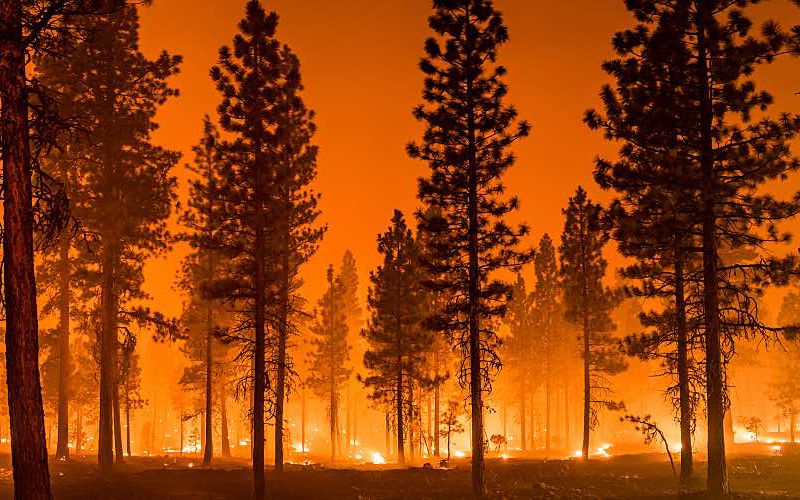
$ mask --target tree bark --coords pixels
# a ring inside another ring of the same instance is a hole
[[[116,463],[120,464],[124,462],[124,452],[122,436],[121,419],[121,406],[119,394],[119,385],[115,383],[114,388],[113,402],[114,438],[116,457]],[[118,379],[118,373],[115,373],[114,379]]]
[[[126,446],[127,456],[130,457],[132,456],[131,447],[131,432],[130,411],[131,413],[129,394],[126,387],[125,406],[126,432]]]
[[[473,101],[473,63],[472,59],[473,43],[470,26],[466,26],[466,64],[465,73],[467,74],[466,89],[468,175],[467,239],[468,253],[468,325],[469,347],[469,379],[471,406],[471,419],[472,477],[473,494],[479,498],[486,497],[485,471],[483,437],[482,371],[480,348],[481,344],[479,323],[480,291],[479,247],[478,183],[475,107]],[[465,15],[466,24],[470,24],[471,8],[467,5]]]
[[[276,381],[275,432],[274,436],[275,458],[275,470],[279,473],[283,471],[284,465],[284,416],[286,392],[287,346],[289,311],[290,265],[289,247],[288,242],[290,235],[284,234],[286,242],[281,258],[281,280],[279,301],[278,336],[278,353]]]
[[[404,401],[403,394],[404,390],[403,385],[403,374],[402,369],[398,371],[396,394],[396,418],[397,440],[397,450],[398,464],[403,465],[405,464],[404,431],[404,417],[403,413]],[[398,358],[398,366],[401,366],[400,361]]]
[[[116,381],[114,376],[117,353],[117,298],[115,288],[115,275],[116,253],[112,246],[110,236],[104,236],[103,241],[103,263],[101,273],[101,323],[100,398],[99,418],[98,427],[98,462],[102,471],[107,472],[113,468],[113,412],[115,388]]]
[[[519,414],[520,424],[520,447],[523,452],[527,451],[526,450],[527,442],[526,435],[527,437],[526,422],[526,392],[524,388],[524,384],[520,384]]]
[[[697,6],[697,74],[699,83],[700,131],[700,162],[703,178],[702,200],[703,204],[703,300],[705,324],[705,352],[706,364],[708,468],[707,479],[707,488],[710,495],[715,496],[727,495],[729,491],[725,452],[724,425],[724,381],[720,335],[718,283],[717,219],[716,210],[716,176],[714,171],[712,90],[709,80],[709,55],[706,38],[710,19],[712,15],[710,2],[698,1]]]
[[[58,431],[56,450],[56,459],[69,459],[69,409],[71,368],[70,349],[70,263],[69,257],[70,245],[70,233],[65,229],[60,236],[59,249],[59,373],[58,396]],[[68,184],[66,167],[63,171],[63,181],[65,190]]]
[[[206,301],[206,323],[205,376],[205,422],[203,450],[203,465],[209,466],[212,462],[213,456],[213,350],[213,311],[210,301]],[[212,279],[213,267],[210,256],[207,256],[208,260],[208,279]]]
[[[38,331],[36,287],[34,269],[32,189],[25,60],[22,33],[22,17],[23,9],[21,0],[0,1],[0,117],[0,136],[3,158],[3,249],[6,319],[6,362],[15,499],[24,500],[51,499],[50,478],[48,468],[43,407],[38,362]]]
[[[681,447],[681,461],[680,480],[685,483],[689,481],[693,472],[692,441],[692,412],[689,388],[688,355],[688,336],[686,320],[686,308],[684,290],[683,254],[679,239],[676,243],[675,262],[675,306],[676,310],[677,344],[678,357],[677,362],[679,392]]]
[[[230,458],[231,454],[229,435],[229,427],[227,415],[227,411],[225,387],[224,381],[221,380],[219,384],[220,390],[219,401],[221,412],[221,455],[226,458]]]

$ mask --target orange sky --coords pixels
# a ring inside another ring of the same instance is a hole
[[[410,115],[411,108],[420,102],[422,77],[417,65],[428,30],[426,23],[431,0],[267,0],[263,4],[280,15],[279,38],[290,45],[300,56],[308,103],[318,114],[319,176],[316,187],[322,194],[322,218],[331,227],[318,254],[306,268],[306,296],[314,302],[324,285],[324,268],[331,262],[338,263],[346,247],[354,250],[365,285],[369,268],[378,263],[374,237],[387,226],[393,208],[403,209],[409,217],[416,205],[416,178],[425,172],[425,166],[406,157],[404,144],[420,135],[422,128]],[[562,227],[560,210],[578,183],[588,186],[590,193],[603,198],[591,181],[592,161],[598,153],[611,154],[615,149],[581,123],[585,109],[598,105],[597,93],[605,78],[598,65],[611,54],[609,41],[613,32],[632,24],[621,0],[570,0],[555,2],[524,0],[496,0],[496,6],[503,11],[512,39],[500,52],[500,60],[509,69],[510,101],[518,107],[520,116],[532,122],[533,134],[515,148],[519,160],[506,179],[510,192],[517,193],[523,202],[519,218],[532,226],[536,238],[546,231],[557,239]],[[247,0],[156,0],[153,7],[142,9],[141,47],[150,55],[163,48],[185,57],[181,75],[173,81],[182,95],[165,106],[158,117],[162,129],[154,136],[158,143],[184,152],[184,161],[191,161],[190,148],[199,138],[202,116],[215,110],[219,97],[208,75],[221,45],[230,43]],[[166,313],[179,314],[181,301],[170,287],[180,251],[148,266],[148,288]],[[782,110],[800,107],[793,82],[800,61],[786,60],[765,71],[759,81],[773,91]],[[788,24],[800,22],[800,11],[784,0],[774,0],[760,9]]]
[[[428,31],[426,20],[430,12],[431,0],[264,0],[264,6],[280,14],[279,38],[290,45],[301,59],[306,101],[318,114],[319,176],[315,188],[322,193],[322,219],[330,228],[319,252],[306,267],[304,294],[312,306],[324,288],[324,270],[330,262],[338,264],[345,249],[352,248],[360,267],[362,302],[369,270],[378,263],[374,237],[387,227],[393,208],[400,208],[410,217],[416,206],[416,178],[426,172],[424,165],[405,156],[404,144],[420,136],[423,127],[411,117],[411,108],[420,102],[422,76],[417,66]],[[509,69],[510,100],[533,126],[533,135],[516,146],[518,162],[506,178],[509,191],[519,195],[523,207],[517,219],[526,221],[533,229],[532,245],[545,231],[558,240],[562,226],[561,208],[579,183],[600,201],[609,199],[592,184],[592,162],[598,154],[612,155],[616,148],[581,123],[585,109],[599,105],[597,94],[606,79],[600,68],[601,61],[612,56],[609,42],[614,32],[633,24],[621,0],[495,0],[510,29],[511,41],[500,51],[500,61]],[[141,46],[151,56],[163,49],[185,56],[182,72],[173,82],[182,93],[163,108],[157,117],[161,127],[153,139],[158,143],[184,152],[184,161],[191,161],[190,149],[200,137],[202,115],[215,112],[219,97],[208,75],[221,45],[230,43],[247,0],[155,0],[154,6],[142,9]],[[145,397],[155,401],[168,399],[173,381],[179,379],[183,364],[175,356],[177,346],[159,346],[143,341]],[[181,297],[172,286],[182,253],[180,247],[166,257],[148,263],[145,288],[154,296],[154,305],[167,314],[180,315]],[[785,59],[756,75],[760,86],[773,92],[779,110],[799,110],[800,61]],[[800,11],[785,0],[773,0],[757,10],[759,16],[775,17],[785,25],[800,23]],[[783,195],[800,186],[795,179],[780,189]],[[770,299],[765,309],[774,315],[778,301]],[[183,182],[187,173],[181,166],[177,173]]]

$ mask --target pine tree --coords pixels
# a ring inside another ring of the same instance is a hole
[[[81,258],[94,268],[101,292],[102,316],[99,435],[98,440],[98,460],[105,470],[113,464],[112,441],[116,440],[117,460],[122,459],[121,432],[119,425],[119,397],[117,388],[118,330],[125,320],[122,315],[144,319],[146,310],[126,310],[125,304],[131,300],[146,298],[142,290],[142,267],[145,259],[167,249],[166,221],[175,198],[176,179],[169,173],[180,155],[149,143],[150,134],[157,126],[154,119],[157,108],[177,92],[166,84],[166,80],[177,71],[180,58],[163,53],[154,60],[149,60],[138,50],[138,15],[135,5],[120,9],[86,17],[81,24],[89,34],[65,57],[47,59],[45,63],[48,82],[63,93],[81,113],[93,117],[87,139],[80,142],[80,167],[77,185],[72,189],[74,213],[89,234],[97,235],[91,246],[82,250]]]
[[[311,332],[314,336],[312,342],[313,350],[310,357],[310,375],[305,384],[320,398],[327,401],[331,446],[331,462],[335,461],[337,446],[339,442],[339,411],[342,386],[349,379],[351,371],[347,366],[349,358],[350,347],[347,342],[346,303],[341,282],[334,274],[333,266],[329,266],[327,273],[328,290],[319,300],[314,322],[311,327]]]
[[[700,247],[703,338],[708,447],[707,486],[711,495],[725,494],[729,489],[725,462],[724,423],[726,403],[725,366],[732,353],[737,338],[759,335],[773,341],[780,329],[763,323],[756,306],[765,286],[785,283],[786,273],[796,266],[793,258],[781,259],[767,257],[741,261],[721,254],[788,241],[788,237],[777,229],[778,222],[796,214],[800,208],[796,199],[784,202],[762,193],[760,188],[768,181],[782,179],[799,167],[787,144],[797,133],[800,122],[793,114],[770,120],[765,114],[773,97],[757,88],[751,76],[761,64],[769,63],[783,50],[786,37],[773,23],[765,24],[762,38],[751,35],[753,23],[746,14],[755,1],[697,0],[686,2],[638,2],[628,5],[641,25],[617,37],[617,46],[625,55],[617,70],[631,90],[621,94],[624,106],[629,96],[632,105],[621,110],[610,98],[612,115],[622,114],[627,128],[609,135],[627,141],[629,155],[648,154],[656,172],[663,167],[672,191],[686,194],[672,198],[674,203],[697,199],[697,206],[686,213],[695,215],[686,227],[695,228]]]
[[[433,335],[423,325],[424,314],[423,307],[425,293],[421,286],[422,271],[417,243],[400,210],[395,210],[389,229],[378,237],[378,251],[383,257],[383,264],[370,274],[371,285],[368,298],[370,316],[367,327],[362,333],[367,342],[367,348],[363,360],[369,374],[361,379],[365,387],[371,390],[370,399],[387,403],[395,419],[397,431],[397,454],[400,465],[405,463],[405,444],[404,439],[406,426],[412,419],[414,412],[405,397],[409,392],[428,383],[428,370],[425,362],[433,343]]]
[[[214,313],[222,304],[209,295],[214,281],[220,274],[222,256],[219,251],[209,248],[219,224],[216,218],[216,191],[223,160],[218,150],[219,134],[207,115],[203,124],[203,136],[199,145],[194,147],[195,160],[192,170],[197,177],[190,182],[189,207],[181,216],[181,222],[190,232],[186,236],[193,250],[184,260],[181,272],[180,286],[189,296],[189,301],[184,308],[182,323],[187,332],[187,341],[185,352],[191,361],[202,364],[204,374],[205,426],[203,465],[209,465],[213,458],[213,383],[215,332],[221,326]],[[196,383],[195,377],[189,375],[189,379]],[[195,372],[194,366],[186,370]],[[183,379],[189,374],[185,371]]]
[[[267,378],[266,341],[268,289],[273,290],[275,283],[269,282],[268,263],[276,261],[277,252],[274,244],[277,236],[270,216],[276,207],[274,181],[276,176],[274,148],[278,110],[279,83],[282,76],[281,45],[275,37],[278,19],[274,12],[267,14],[258,0],[247,2],[245,18],[239,23],[239,33],[234,38],[233,49],[225,46],[220,49],[219,62],[210,73],[222,97],[218,110],[222,127],[231,137],[219,145],[223,153],[227,167],[221,174],[218,190],[217,211],[222,222],[217,230],[213,245],[223,250],[232,268],[224,290],[217,287],[216,293],[238,304],[240,315],[240,331],[252,330],[252,335],[243,335],[241,339],[253,368],[248,376],[252,390],[252,457],[254,498],[261,500],[265,494],[264,464],[265,422]]]
[[[278,472],[283,471],[284,440],[284,408],[288,393],[291,374],[292,360],[288,347],[289,335],[296,334],[304,301],[297,291],[300,285],[299,270],[314,254],[327,228],[316,223],[320,213],[318,206],[319,196],[310,186],[317,174],[316,167],[317,147],[311,143],[316,130],[313,111],[307,109],[300,94],[304,88],[301,83],[299,59],[287,46],[282,47],[280,63],[281,79],[277,92],[278,99],[274,149],[275,165],[274,189],[276,197],[272,223],[276,226],[272,238],[277,248],[277,312],[275,321],[277,333],[275,408],[275,465]]]
[[[559,337],[560,329],[558,296],[560,291],[559,278],[559,272],[556,259],[556,251],[552,240],[548,234],[544,234],[540,240],[538,249],[534,259],[534,269],[536,277],[536,286],[532,293],[533,297],[535,323],[540,339],[537,343],[544,359],[545,421],[545,449],[549,450],[551,446],[552,432],[551,414],[553,394],[553,376],[555,372],[556,354],[561,342]]]
[[[601,207],[591,202],[585,190],[580,186],[563,211],[566,219],[560,248],[561,274],[563,281],[566,319],[582,328],[583,386],[583,429],[582,458],[588,461],[590,431],[597,423],[599,410],[603,408],[616,409],[621,405],[609,399],[610,392],[605,375],[620,373],[627,367],[610,332],[615,328],[610,315],[618,300],[618,294],[603,284],[607,263],[601,252],[610,237],[600,224]]]
[[[440,237],[430,259],[434,264],[431,282],[435,291],[453,291],[453,299],[442,317],[464,357],[458,380],[470,389],[471,400],[473,488],[476,495],[485,496],[483,425],[483,392],[490,390],[491,377],[501,364],[496,352],[497,334],[488,327],[488,319],[502,315],[510,285],[495,279],[494,271],[505,268],[516,269],[530,259],[530,253],[516,251],[520,237],[527,233],[527,227],[510,227],[503,218],[518,208],[516,197],[505,198],[501,177],[515,162],[508,146],[529,133],[527,122],[516,123],[517,111],[503,102],[508,87],[501,81],[507,70],[496,63],[497,50],[509,38],[501,13],[494,8],[491,0],[436,0],[429,25],[436,35],[425,42],[426,56],[419,65],[425,76],[423,98],[426,103],[415,109],[414,116],[427,124],[422,145],[409,144],[409,155],[427,162],[431,170],[430,176],[419,181],[419,197],[425,204],[441,211],[439,216],[427,219],[424,212],[420,213],[420,226],[424,231]]]
[[[601,128],[609,139],[623,141],[618,162],[598,159],[595,177],[601,187],[615,190],[619,196],[612,204],[609,214],[614,226],[613,236],[622,255],[636,258],[638,262],[623,269],[623,276],[637,282],[627,290],[631,296],[650,298],[669,301],[665,311],[649,311],[642,316],[649,332],[629,336],[626,340],[628,352],[643,359],[662,359],[665,374],[675,380],[667,389],[677,411],[681,432],[681,481],[687,481],[692,475],[692,437],[698,396],[693,384],[702,374],[692,360],[697,338],[692,339],[700,315],[696,308],[686,308],[692,294],[701,291],[696,276],[697,256],[692,254],[699,232],[696,215],[700,210],[694,192],[685,188],[699,181],[688,163],[674,155],[685,117],[680,114],[680,97],[676,90],[691,69],[684,65],[672,65],[670,59],[675,40],[670,25],[662,24],[652,31],[636,28],[617,33],[613,40],[617,58],[604,64],[603,68],[616,80],[617,89],[605,85],[602,95],[606,111],[605,117],[593,110],[587,112],[586,121],[591,128]],[[657,103],[649,109],[643,107],[650,103]],[[696,181],[686,184],[691,177]]]
[[[526,452],[528,439],[526,402],[538,382],[537,378],[532,376],[531,364],[534,358],[535,329],[533,313],[534,303],[534,295],[527,291],[526,281],[519,273],[511,291],[511,299],[508,303],[504,321],[508,325],[510,335],[503,343],[504,363],[510,367],[511,384],[516,388],[519,408],[518,415],[520,426],[520,449]]]

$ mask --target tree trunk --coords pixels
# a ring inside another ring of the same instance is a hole
[[[304,454],[306,451],[306,427],[307,403],[306,388],[304,387],[302,392],[301,401],[301,450]]]
[[[565,437],[565,447],[569,450],[571,447],[570,424],[569,399],[569,390],[568,383],[565,383],[564,388],[564,397]]]
[[[434,352],[435,379],[437,381],[434,387],[434,456],[438,458],[440,457],[440,393],[439,372],[439,358],[438,347]]]
[[[585,215],[581,219],[580,237],[582,296],[583,338],[583,374],[584,390],[582,456],[583,461],[588,461],[589,457],[590,431],[591,425],[591,358],[589,314],[589,307],[587,265],[586,236],[589,230]]]
[[[545,449],[550,451],[551,445],[551,384],[550,377],[549,356],[548,354],[546,361],[545,403],[545,426],[544,430],[545,434]]]
[[[179,454],[182,458],[183,455],[184,445],[184,420],[182,410],[179,415],[180,423],[180,450]],[[152,449],[154,443],[150,445]],[[154,420],[153,425],[154,426],[155,425],[155,421]]]
[[[254,304],[255,308],[254,317],[254,360],[253,413],[252,459],[254,483],[253,490],[254,500],[263,500],[265,496],[265,477],[264,473],[265,451],[265,418],[266,364],[265,354],[266,344],[265,321],[265,289],[266,285],[265,274],[265,266],[266,262],[265,251],[266,238],[264,232],[264,209],[263,204],[266,193],[264,186],[264,174],[262,170],[266,169],[262,155],[262,147],[259,135],[255,145],[256,167],[255,234],[255,278],[254,283],[255,297]],[[255,66],[258,65],[259,54],[256,47]]]
[[[520,397],[519,401],[520,409],[519,407],[520,431],[520,445],[521,451],[526,452],[526,438],[527,434],[526,427],[526,399],[527,395],[524,386],[524,384],[520,384]]]
[[[119,386],[115,383],[113,398],[114,437],[116,456],[116,463],[120,464],[124,462],[124,454],[121,423],[121,409],[119,393]],[[117,379],[117,375],[115,372],[115,380]]]
[[[227,415],[227,411],[225,387],[225,383],[221,380],[219,384],[220,390],[219,400],[221,415],[221,455],[226,458],[230,458],[231,454],[229,435],[229,427]]]
[[[131,410],[129,396],[126,388],[125,407],[126,431],[126,446],[127,456],[131,457],[132,454],[131,449],[131,429],[130,414]]]
[[[276,380],[275,425],[275,470],[279,473],[283,471],[284,461],[284,420],[287,355],[287,344],[289,313],[289,296],[290,280],[288,244],[287,243],[282,256],[281,285],[279,301],[278,336],[278,355]],[[284,235],[288,242],[289,235]]]
[[[203,465],[209,466],[212,462],[213,456],[213,357],[213,310],[210,302],[206,300],[206,323],[205,376],[205,422],[203,450]],[[208,257],[208,280],[212,278],[213,269],[210,255]]]
[[[408,421],[407,432],[408,436],[409,452],[410,459],[413,464],[415,457],[414,425],[415,423],[413,416],[414,401],[413,394],[413,389],[409,389],[409,394],[407,400],[407,405],[409,409],[408,415],[405,417]]]
[[[82,417],[82,407],[80,404],[77,409],[76,422],[75,454],[80,456],[82,449],[83,434]]]
[[[115,283],[116,252],[110,236],[104,235],[102,248],[103,256],[101,274],[101,349],[100,372],[100,401],[98,431],[98,462],[102,471],[107,472],[113,467],[113,460],[114,430],[113,421],[115,390],[116,383],[115,376],[115,366],[117,362],[117,316],[118,306]]]
[[[391,443],[390,445],[391,440],[390,417],[388,411],[385,414],[385,452],[387,459],[391,454]]]
[[[58,433],[56,449],[56,459],[69,459],[69,410],[71,365],[70,352],[70,263],[69,259],[70,243],[69,231],[65,229],[60,236],[59,259],[59,361],[58,400]],[[67,182],[67,172],[65,167],[63,173],[63,182],[66,190]]]
[[[700,124],[700,164],[703,176],[702,198],[703,202],[703,307],[705,322],[705,354],[706,366],[708,467],[707,486],[709,493],[713,496],[727,495],[729,491],[725,452],[724,425],[724,378],[720,336],[718,282],[717,220],[716,211],[716,176],[714,171],[713,134],[713,114],[711,88],[709,80],[709,60],[711,56],[708,52],[706,37],[712,14],[710,2],[698,2],[697,11],[697,68],[699,84]]]
[[[468,211],[467,215],[468,241],[468,324],[469,346],[469,382],[471,405],[471,418],[472,478],[473,494],[479,498],[486,496],[485,471],[483,440],[483,415],[481,357],[480,348],[481,344],[479,323],[480,289],[479,250],[478,177],[475,105],[471,102],[473,98],[472,53],[473,49],[471,36],[472,30],[466,29],[466,70],[467,78],[466,87],[467,105],[468,165]],[[470,6],[466,5],[466,18],[471,17]]]
[[[590,427],[591,421],[591,387],[590,364],[590,351],[589,330],[588,315],[584,311],[583,330],[583,375],[584,389],[583,412],[583,428],[582,451],[582,460],[587,461],[589,457]],[[584,301],[584,308],[586,303]]]
[[[396,392],[396,419],[397,441],[397,449],[396,447],[398,464],[403,465],[405,464],[404,431],[403,415],[404,401],[403,394],[404,390],[403,383],[403,371],[399,369],[398,374]],[[401,365],[398,359],[398,366],[402,366]]]
[[[3,249],[6,319],[6,362],[11,438],[11,444],[15,498],[19,500],[51,499],[43,407],[38,360],[38,324],[34,265],[31,163],[29,140],[28,107],[22,27],[22,0],[7,0],[0,3],[0,119],[0,137],[2,141],[3,179]]]
[[[692,412],[689,388],[688,353],[688,336],[686,320],[686,307],[684,293],[683,255],[679,239],[676,243],[675,264],[675,295],[676,323],[678,340],[677,344],[678,356],[677,364],[679,391],[680,417],[681,447],[681,461],[680,480],[685,483],[689,481],[693,472],[692,441]]]

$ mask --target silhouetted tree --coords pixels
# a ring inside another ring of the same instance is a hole
[[[556,250],[552,240],[548,234],[544,234],[540,240],[538,249],[534,259],[534,268],[536,279],[536,284],[532,294],[533,310],[535,326],[538,331],[538,341],[535,341],[542,355],[544,363],[545,417],[545,449],[550,450],[552,436],[551,413],[553,394],[553,375],[556,371],[556,356],[561,343],[560,335],[562,331],[560,325],[558,297],[560,292],[559,273],[556,257]]]
[[[347,366],[350,348],[347,342],[346,303],[344,292],[341,282],[334,274],[333,266],[329,266],[327,273],[328,288],[325,294],[320,298],[311,331],[314,336],[312,342],[313,350],[310,357],[310,375],[305,384],[320,398],[327,401],[330,427],[331,453],[331,461],[335,461],[337,446],[339,439],[339,409],[342,385],[348,380],[351,371]]]
[[[175,198],[175,179],[170,173],[180,154],[150,144],[150,133],[157,128],[154,118],[157,107],[178,92],[167,85],[166,80],[177,71],[180,58],[163,53],[153,61],[148,59],[138,50],[138,16],[136,6],[131,5],[111,12],[102,12],[82,19],[82,28],[89,34],[65,56],[48,60],[49,82],[71,100],[76,111],[92,117],[86,139],[80,143],[78,181],[71,191],[75,215],[94,238],[91,246],[82,249],[82,256],[97,274],[102,306],[99,434],[98,439],[98,460],[105,470],[111,466],[113,457],[112,440],[116,440],[117,460],[122,459],[121,430],[113,421],[119,423],[118,364],[118,331],[125,320],[120,315],[135,316],[135,321],[144,320],[149,313],[144,310],[124,310],[129,300],[147,298],[141,289],[144,259],[167,249],[166,221]],[[157,323],[164,318],[152,318]]]
[[[277,249],[277,267],[275,272],[278,276],[275,319],[277,335],[275,405],[275,465],[278,472],[283,470],[284,440],[284,409],[290,378],[292,374],[292,360],[288,347],[289,335],[296,334],[304,300],[296,293],[300,285],[299,270],[315,252],[327,228],[316,223],[320,213],[318,206],[319,196],[310,186],[317,174],[316,165],[317,147],[311,143],[316,130],[313,112],[306,107],[300,94],[303,89],[301,81],[299,60],[287,46],[282,47],[280,64],[281,78],[276,90],[277,100],[276,118],[277,122],[273,149],[275,174],[274,185],[276,198],[272,218],[276,229],[272,239]]]
[[[367,327],[361,334],[367,341],[367,348],[363,360],[369,374],[361,379],[365,387],[372,390],[370,396],[373,400],[386,402],[395,418],[397,431],[397,454],[399,464],[405,464],[405,425],[412,420],[414,412],[405,398],[408,393],[429,382],[425,361],[433,343],[433,335],[422,323],[424,316],[425,294],[421,284],[422,272],[417,242],[399,210],[395,210],[389,229],[378,237],[378,251],[383,257],[383,263],[370,274],[371,285],[368,297],[370,316]]]
[[[478,497],[485,494],[483,434],[483,392],[490,390],[491,377],[501,364],[496,352],[497,334],[488,327],[488,319],[502,315],[510,286],[492,276],[496,270],[506,268],[514,270],[531,259],[530,253],[517,251],[520,236],[527,234],[526,226],[512,227],[504,221],[505,216],[519,207],[516,197],[505,198],[501,177],[515,161],[508,147],[518,139],[528,135],[529,127],[526,122],[516,123],[517,111],[503,102],[508,89],[502,80],[507,70],[496,63],[497,50],[509,38],[501,13],[494,8],[491,0],[435,0],[429,25],[436,35],[425,42],[425,56],[419,66],[425,75],[424,104],[415,109],[414,116],[427,124],[422,145],[410,144],[407,150],[412,157],[426,161],[431,169],[430,176],[419,181],[419,198],[428,206],[437,208],[441,213],[427,218],[425,211],[419,214],[421,229],[436,236],[429,260],[433,263],[430,281],[433,290],[452,293],[452,298],[441,317],[464,356],[458,380],[470,389],[471,399],[473,490]]]
[[[39,93],[38,85],[26,77],[27,56],[69,50],[68,36],[73,37],[82,31],[76,23],[83,15],[97,10],[98,3],[78,0],[24,2],[20,0],[11,0],[0,4],[0,132],[3,169],[3,254],[6,351],[6,360],[15,498],[37,500],[51,498],[45,440],[44,421],[38,363],[38,331],[36,289],[34,271],[34,230],[43,229],[51,236],[64,225],[63,195],[60,203],[51,204],[60,197],[49,191],[31,149],[31,145],[38,145],[53,137],[53,133],[42,133],[51,123],[53,117],[42,104],[48,100],[46,93]],[[48,205],[62,208],[48,213]],[[115,2],[108,1],[104,6],[111,8]]]
[[[561,274],[563,281],[566,319],[582,328],[583,384],[583,431],[582,454],[584,460],[588,460],[590,429],[596,425],[600,408],[617,409],[622,405],[609,399],[610,393],[606,375],[619,373],[627,367],[611,333],[615,327],[610,316],[618,300],[618,294],[603,284],[607,262],[601,253],[610,236],[600,225],[601,206],[591,202],[585,190],[580,186],[569,200],[567,208],[563,210],[565,221],[560,250]]]
[[[797,198],[784,202],[760,192],[764,183],[784,178],[799,167],[787,144],[797,133],[800,123],[796,116],[785,114],[777,119],[763,117],[773,97],[757,88],[751,77],[759,65],[770,62],[784,49],[785,37],[772,22],[765,25],[762,38],[751,35],[752,22],[746,14],[756,1],[696,0],[689,2],[630,2],[628,6],[641,25],[617,37],[615,42],[624,59],[614,69],[627,82],[619,100],[607,89],[607,115],[632,112],[628,117],[635,121],[617,137],[630,143],[626,153],[636,156],[638,150],[648,155],[655,168],[665,168],[673,186],[668,193],[684,189],[688,196],[673,196],[672,203],[679,204],[687,200],[697,200],[691,225],[682,226],[695,228],[702,259],[702,306],[708,448],[707,486],[711,495],[725,494],[729,490],[725,462],[724,417],[727,404],[725,368],[737,338],[760,335],[770,340],[781,330],[765,324],[758,314],[758,298],[766,285],[785,283],[787,272],[797,266],[793,258],[759,257],[744,261],[721,255],[747,248],[758,248],[789,240],[775,225],[798,212]]]
[[[536,338],[533,311],[534,296],[527,291],[526,282],[519,273],[511,291],[511,299],[508,303],[504,320],[508,326],[510,335],[503,343],[502,350],[504,357],[504,361],[508,367],[512,384],[518,395],[518,415],[520,427],[520,447],[523,452],[527,449],[527,420],[526,403],[529,397],[539,382],[538,377],[532,376],[531,366],[534,362],[534,355]]]
[[[239,303],[241,320],[238,330],[252,368],[248,378],[252,383],[252,462],[254,478],[254,498],[261,500],[265,494],[264,468],[265,414],[267,379],[266,355],[267,289],[274,290],[267,274],[269,258],[276,256],[274,244],[276,236],[270,215],[277,195],[273,186],[276,175],[274,149],[278,111],[278,88],[282,76],[281,45],[275,37],[278,19],[274,12],[267,14],[258,0],[247,2],[245,18],[239,23],[239,33],[233,39],[233,49],[225,46],[220,49],[218,65],[212,68],[211,75],[222,97],[218,110],[221,126],[231,137],[219,144],[227,163],[219,181],[218,208],[222,222],[215,236],[215,245],[223,250],[231,266],[230,276],[223,288],[217,287],[217,293]]]

